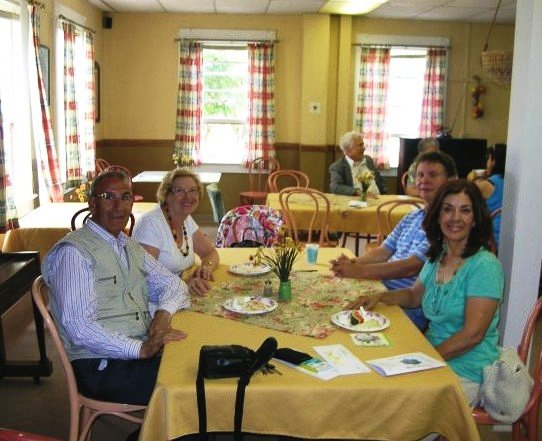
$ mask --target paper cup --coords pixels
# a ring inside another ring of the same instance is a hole
[[[474,172],[475,177],[478,178],[484,178],[486,173],[486,170],[484,169],[475,169]]]
[[[306,251],[307,263],[313,265],[317,263],[318,252],[319,246],[318,244],[314,244],[310,243],[308,244],[307,244],[305,249]]]

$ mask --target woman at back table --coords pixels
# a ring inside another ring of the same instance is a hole
[[[426,336],[459,377],[469,403],[476,406],[479,402],[479,392],[483,377],[483,368],[492,364],[500,355],[497,347],[498,339],[499,305],[503,295],[504,279],[502,266],[495,256],[486,249],[492,233],[492,226],[489,211],[482,195],[477,186],[465,180],[452,180],[442,185],[429,207],[423,225],[430,246],[427,253],[428,259],[424,265],[417,280],[410,288],[376,294],[372,296],[362,296],[348,306],[351,310],[361,306],[371,309],[379,302],[398,305],[408,309],[421,306],[429,322]]]
[[[219,264],[219,256],[211,241],[201,231],[191,215],[196,210],[203,193],[203,187],[197,175],[185,169],[178,168],[166,173],[157,191],[158,207],[141,216],[134,228],[132,237],[144,247],[149,253],[163,264],[172,272],[181,276],[185,270],[189,269],[195,264],[195,253],[201,258],[201,266],[195,269],[191,277],[187,282],[191,293],[198,295],[204,295],[211,287],[209,281],[213,280],[212,274]]]
[[[487,150],[486,163],[486,170],[480,175],[474,170],[469,173],[467,177],[468,180],[475,183],[479,188],[483,196],[486,200],[490,213],[502,207],[506,152],[506,144],[496,144],[493,146],[489,146]],[[500,224],[501,216],[500,213],[492,217],[495,244],[498,245],[500,233]]]

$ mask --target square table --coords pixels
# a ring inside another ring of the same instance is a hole
[[[441,433],[451,441],[479,440],[479,434],[457,377],[448,367],[390,377],[382,377],[375,372],[340,377],[324,381],[276,363],[282,375],[269,375],[255,374],[246,390],[243,426],[244,432],[314,439],[355,439],[416,440],[431,432]],[[198,418],[195,383],[201,345],[241,344],[256,349],[266,337],[275,336],[280,347],[289,347],[315,355],[313,345],[343,344],[362,361],[412,352],[422,352],[434,358],[441,359],[437,352],[397,306],[379,305],[376,310],[390,319],[391,326],[383,331],[392,344],[386,347],[354,347],[348,331],[338,329],[323,340],[269,329],[235,320],[189,311],[178,312],[173,318],[172,327],[186,331],[189,336],[184,340],[166,345],[155,389],[148,406],[140,436],[141,440],[166,440],[198,432]],[[206,380],[208,432],[232,432],[234,405],[237,378]],[[241,277],[228,273],[227,268],[232,264],[246,262],[254,249],[219,249],[221,263],[214,275],[217,283]],[[347,250],[328,248],[320,250],[316,267],[323,275],[330,275],[327,263],[330,259]],[[304,262],[298,262],[297,269],[308,269]],[[280,306],[273,312],[280,314]],[[295,284],[291,292],[295,297]]]

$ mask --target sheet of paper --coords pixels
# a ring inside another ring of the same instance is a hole
[[[366,373],[370,372],[370,369],[345,347],[341,344],[335,344],[337,345],[315,346],[314,349],[320,356],[332,366],[342,375],[349,375],[353,374]]]

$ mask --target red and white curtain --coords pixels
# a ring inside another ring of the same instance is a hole
[[[176,121],[176,127],[173,160],[178,166],[189,166],[201,164],[200,153],[202,106],[202,46],[200,42],[181,40],[179,48],[178,91]]]
[[[81,180],[81,173],[79,147],[80,138],[77,120],[78,107],[76,97],[75,74],[75,56],[76,30],[74,25],[64,21],[62,24],[64,47],[64,69],[63,73],[64,95],[64,141],[66,153],[66,160],[67,182],[67,186],[77,186]]]
[[[42,72],[39,59],[39,50],[40,46],[39,31],[40,23],[39,10],[40,6],[37,4],[29,4],[29,28],[30,32],[29,59],[30,93],[30,97],[34,138],[38,160],[43,178],[48,192],[49,199],[54,202],[59,202],[63,201],[63,194],[59,168],[51,124],[49,106],[45,90]]]
[[[363,133],[366,153],[373,158],[378,165],[384,165],[389,163],[384,147],[384,143],[386,136],[385,132],[386,102],[388,85],[390,58],[390,47],[370,47],[362,46],[361,53],[359,79],[354,125],[356,130]]]
[[[62,21],[64,55],[63,59],[64,65],[63,79],[64,87],[64,143],[66,154],[67,187],[75,187],[94,175],[95,167],[95,81],[93,69],[94,63],[94,39],[92,33],[67,21]],[[76,63],[76,46],[78,37],[84,46],[84,63]],[[81,86],[82,91],[77,92],[78,88],[76,82]]]
[[[246,166],[255,159],[261,157],[265,159],[275,156],[274,144],[275,140],[275,112],[274,89],[274,42],[269,42],[248,43],[249,71],[249,98],[248,145],[245,162]]]
[[[2,234],[11,229],[18,228],[18,217],[16,207],[14,202],[12,186],[10,176],[8,152],[4,150],[4,145],[3,141],[4,137],[1,100],[0,96],[0,233]]]
[[[427,53],[426,62],[426,69],[424,79],[424,89],[422,107],[422,112],[419,131],[419,136],[423,138],[426,137],[433,137],[437,135],[438,131],[442,129],[444,121],[444,98],[446,78],[447,52],[445,48],[430,48]]]

